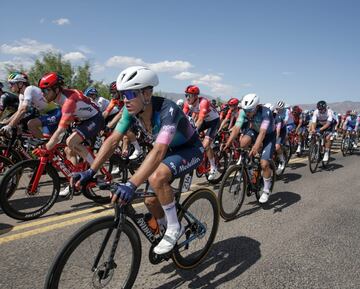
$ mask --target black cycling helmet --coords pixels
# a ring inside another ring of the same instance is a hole
[[[0,82],[0,88],[1,90],[4,86],[2,82]]]
[[[326,102],[322,100],[323,101],[319,101],[317,104],[317,109],[322,110],[328,109],[327,108],[327,103]]]

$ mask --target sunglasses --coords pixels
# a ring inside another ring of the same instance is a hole
[[[185,96],[188,100],[189,98],[195,96],[192,94],[186,93]]]
[[[140,94],[140,90],[125,90],[127,91],[122,91],[121,93],[123,97],[127,99],[129,101],[134,99]]]

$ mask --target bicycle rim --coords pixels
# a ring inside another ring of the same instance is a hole
[[[219,188],[218,197],[220,209],[220,213],[221,217],[227,220],[233,219],[236,215],[240,209],[243,203],[246,189],[246,176],[247,175],[243,174],[242,166],[238,165],[234,165],[229,168],[226,172],[223,178]]]
[[[141,256],[141,248],[140,239],[136,230],[133,225],[126,221],[123,226],[121,233],[119,242],[113,259],[114,266],[106,272],[111,249],[116,231],[116,227],[113,216],[109,216],[100,218],[89,223],[76,232],[72,238],[67,242],[58,254],[49,270],[44,288],[52,289],[63,288],[68,288],[87,289],[92,288],[96,289],[105,288],[131,288],[136,278],[140,266]],[[103,253],[99,258],[98,265],[93,269],[96,257],[98,256],[101,246],[105,241],[105,236],[109,233],[110,237],[106,243]]]
[[[36,188],[35,192],[31,192],[30,189],[38,169],[40,161],[38,160],[25,160],[15,165],[6,172],[1,183],[0,197],[0,201],[3,209],[6,214],[13,218],[21,220],[29,220],[34,219],[44,214],[52,207],[56,200],[60,189],[59,178],[57,173],[54,168],[47,164]]]
[[[311,173],[314,173],[316,170],[318,166],[319,161],[318,161],[320,157],[319,154],[320,154],[318,144],[310,144],[309,149],[308,157],[309,161],[309,166]]]
[[[174,249],[172,257],[174,262],[179,268],[186,269],[190,269],[198,265],[206,256],[216,236],[219,220],[219,208],[216,196],[211,190],[202,188],[195,191],[183,202],[182,207],[178,215],[179,221],[185,228],[185,232],[178,241]],[[179,247],[185,242],[188,246]]]

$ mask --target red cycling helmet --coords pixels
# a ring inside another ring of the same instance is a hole
[[[301,114],[302,113],[302,109],[298,106],[297,105],[293,107],[292,111],[297,114]]]
[[[51,88],[56,86],[60,86],[64,85],[64,81],[63,77],[55,72],[51,72],[44,75],[43,76],[39,81],[39,85],[38,83],[39,88],[43,89],[47,88]]]
[[[189,94],[193,94],[197,95],[200,94],[200,91],[198,87],[194,85],[191,85],[187,86],[187,87],[185,91],[185,93]]]
[[[228,105],[233,106],[238,106],[239,102],[240,101],[236,98],[232,98],[228,101]]]
[[[116,81],[113,81],[109,86],[109,91],[112,92],[117,91]]]

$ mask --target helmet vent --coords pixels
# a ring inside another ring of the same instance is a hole
[[[136,71],[129,77],[128,81],[132,80],[137,74],[137,71]]]

